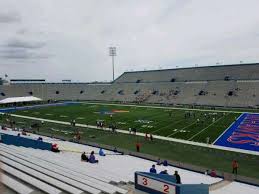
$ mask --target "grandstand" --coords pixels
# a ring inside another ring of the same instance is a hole
[[[20,136],[35,141],[41,136],[46,143],[59,145],[62,153],[54,153],[48,150],[37,149],[23,145],[19,147],[13,143],[0,143],[0,161],[2,173],[1,181],[6,194],[15,193],[29,194],[44,193],[54,194],[65,193],[75,194],[92,193],[144,193],[134,188],[135,177],[134,173],[140,171],[148,172],[150,167],[159,157],[169,160],[169,166],[156,166],[158,172],[167,169],[171,175],[176,169],[181,176],[183,184],[201,184],[208,185],[210,194],[248,193],[253,194],[259,193],[258,154],[258,135],[259,81],[259,63],[234,65],[182,68],[161,70],[126,72],[111,83],[47,83],[44,79],[33,82],[26,80],[13,81],[8,84],[0,85],[0,95],[1,109],[0,124],[4,130],[0,130],[0,135]],[[99,164],[84,163],[79,159],[82,152],[98,151],[100,147],[105,147],[106,157],[98,157]],[[228,168],[233,158],[237,158],[244,167],[238,175],[232,175]],[[217,168],[218,176],[212,177],[204,174],[205,170]],[[140,143],[144,148],[143,154],[135,152],[135,143]],[[143,138],[149,133],[154,135],[156,140],[152,142]],[[247,132],[239,139],[241,126],[256,135]],[[132,128],[139,128],[135,136],[127,131]],[[106,126],[102,128],[94,125],[98,122],[105,122]],[[81,134],[82,139],[72,143],[75,139],[75,134]],[[236,143],[236,136],[239,141],[246,141],[246,143]],[[28,135],[21,135],[21,131],[27,131]],[[114,122],[116,131],[111,132]],[[37,99],[34,103],[26,99]],[[23,99],[18,105],[16,99]],[[113,152],[115,146],[120,152]],[[75,119],[77,124],[70,125]],[[219,156],[221,160],[217,161]]]
[[[42,136],[44,141],[52,143],[58,143],[63,153],[58,154],[45,150],[21,147],[10,145],[0,144],[0,153],[1,167],[3,174],[1,181],[10,193],[14,192],[26,194],[41,193],[57,194],[62,193],[80,194],[83,193],[135,193],[132,184],[134,181],[134,171],[147,171],[154,162],[143,159],[121,154],[106,150],[107,157],[98,157],[100,164],[91,164],[80,161],[80,153],[84,151],[89,153],[91,151],[98,152],[98,149],[90,146],[77,144]],[[173,173],[174,170],[178,170],[181,175],[184,184],[197,184],[201,183],[210,185],[211,194],[216,194],[220,193],[225,194],[232,192],[239,193],[248,192],[252,194],[256,194],[259,190],[259,188],[254,186],[233,182],[224,181],[220,178],[215,178],[202,174],[178,168],[171,166],[166,167],[169,173]],[[0,130],[2,134],[17,135],[19,131],[4,130]],[[36,139],[40,136],[31,134],[29,138]],[[163,170],[164,166],[157,166],[157,170]],[[218,186],[223,183],[225,187]]]
[[[95,84],[83,83],[24,83],[18,82],[0,86],[0,99],[11,97],[32,95],[45,100],[89,100],[127,102],[138,102],[180,105],[202,105],[228,107],[257,107],[259,104],[257,96],[258,96],[259,64],[247,64],[203,67],[187,68],[149,71],[129,72],[124,73],[112,83]]]

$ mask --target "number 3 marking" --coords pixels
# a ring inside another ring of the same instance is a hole
[[[164,185],[164,191],[165,193],[169,193],[169,186],[168,185]]]
[[[143,180],[143,185],[147,185],[148,183],[147,184],[147,179],[145,178],[141,179]]]

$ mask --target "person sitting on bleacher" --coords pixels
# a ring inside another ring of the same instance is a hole
[[[164,160],[163,162],[163,166],[168,166],[168,164],[167,160]]]
[[[157,172],[155,168],[155,165],[152,165],[152,168],[150,168],[150,173],[152,173],[156,174]]]
[[[43,141],[43,138],[42,137],[38,137],[37,141],[38,140],[39,141]]]
[[[158,158],[157,163],[157,165],[161,165],[162,163],[160,159],[161,158]]]
[[[22,135],[26,136],[27,134],[25,130],[22,130]]]
[[[52,144],[51,150],[52,152],[56,152],[56,153],[60,152],[60,151],[57,144]]]
[[[102,148],[100,148],[99,153],[100,156],[106,156]]]
[[[214,169],[212,169],[211,173],[210,171],[210,176],[213,177],[217,177],[216,170]]]
[[[81,156],[81,161],[84,161],[89,162],[89,159],[85,152],[83,152]]]
[[[159,173],[160,174],[167,174],[168,176],[168,174],[167,170],[164,170]]]
[[[92,151],[89,158],[89,162],[92,163],[98,163],[98,159],[97,161],[94,154],[94,151]]]

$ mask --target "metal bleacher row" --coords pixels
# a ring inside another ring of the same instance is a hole
[[[24,194],[48,193],[52,194],[61,193],[69,193],[73,194],[88,193],[129,193],[129,187],[134,181],[134,172],[139,171],[148,171],[150,167],[154,162],[127,155],[123,155],[106,150],[105,151],[107,155],[105,157],[97,156],[99,164],[92,164],[80,161],[80,156],[83,151],[88,153],[92,151],[98,152],[98,148],[50,138],[43,137],[44,141],[52,143],[58,143],[62,151],[59,153],[54,153],[50,151],[30,148],[20,147],[0,143],[0,169],[3,176],[0,180],[5,186],[13,191]],[[192,183],[197,183],[212,184],[222,180],[186,170],[168,166],[167,169],[169,173],[173,174],[174,170],[178,170],[182,177],[182,181],[187,184]],[[1,132],[17,136],[16,131],[5,131],[1,130]],[[37,139],[39,136],[30,133],[30,138]],[[164,170],[164,166],[157,166],[158,171]]]
[[[66,158],[63,157],[62,160],[55,159],[55,154],[48,152],[50,151],[35,150],[26,148],[11,146],[7,146],[0,144],[1,155],[0,159],[2,163],[1,168],[4,172],[4,176],[9,177],[3,179],[8,186],[12,186],[13,182],[18,182],[17,179],[27,184],[18,183],[15,187],[10,187],[17,189],[24,188],[24,193],[33,193],[33,190],[36,189],[50,194],[67,193],[75,194],[88,193],[98,194],[99,193],[125,193],[128,191],[108,183],[111,181],[118,181],[118,177],[116,180],[113,176],[110,176],[101,171],[91,170],[91,168],[87,168],[87,173],[75,166],[69,165],[68,161],[61,161]],[[51,156],[49,161],[44,156]],[[16,178],[16,179],[10,178],[10,175]],[[39,158],[39,151],[41,156]]]
[[[94,194],[101,193],[132,193],[132,184],[134,181],[134,172],[139,171],[148,171],[151,166],[155,162],[127,155],[123,155],[106,150],[105,151],[107,155],[105,157],[97,156],[99,164],[92,164],[80,161],[80,157],[82,150],[88,153],[93,149],[96,153],[98,148],[51,138],[43,137],[46,142],[58,143],[63,152],[56,153],[46,150],[28,148],[0,143],[0,170],[1,176],[0,181],[5,187],[10,189],[10,191],[2,194],[20,193],[18,194],[43,194],[47,193],[52,194],[77,194],[90,193]],[[183,184],[206,184],[213,185],[221,182],[222,178],[215,178],[207,175],[178,168],[171,166],[156,166],[158,173],[166,168],[170,175],[176,170],[180,173]],[[221,188],[209,191],[211,194],[248,193],[254,194],[258,192],[258,187],[250,185],[233,182]],[[1,131],[1,132],[15,135],[16,131]],[[36,139],[40,136],[34,134],[30,134],[31,138]],[[69,147],[71,151],[67,150]]]
[[[89,100],[110,101],[133,102],[159,103],[174,104],[183,104],[238,107],[255,107],[259,106],[259,64],[243,64],[241,65],[213,66],[207,67],[188,68],[150,71],[128,72],[123,73],[115,82],[107,84],[68,83],[64,84],[60,83],[46,83],[42,84],[36,83],[23,83],[6,85],[0,86],[0,100],[9,97],[26,96],[31,95],[47,100]]]

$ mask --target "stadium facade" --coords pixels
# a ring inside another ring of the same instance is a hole
[[[99,84],[85,83],[37,83],[24,82],[12,83],[8,85],[0,85],[0,99],[11,97],[26,96],[30,95],[41,98],[44,100],[91,100],[106,101],[129,102],[135,102],[154,103],[180,105],[182,104],[215,106],[232,107],[259,107],[259,98],[256,97],[259,95],[259,63],[245,64],[218,66],[197,67],[148,71],[126,72],[124,73],[112,83],[103,83]]]

